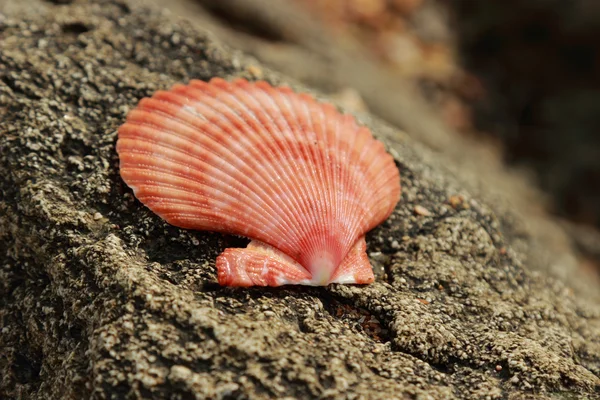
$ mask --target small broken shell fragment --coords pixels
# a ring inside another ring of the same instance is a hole
[[[431,214],[431,212],[427,209],[424,207],[420,205],[416,205],[414,208],[415,215],[416,214],[422,216],[430,216]]]

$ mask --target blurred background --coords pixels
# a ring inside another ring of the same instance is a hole
[[[460,149],[459,157],[469,157],[458,143],[475,143],[486,148],[487,155],[517,170],[547,194],[548,208],[556,214],[580,225],[600,228],[600,0],[512,0],[492,1],[470,0],[174,0],[167,2],[155,0],[159,4],[211,30],[231,45],[253,55],[261,61],[333,96],[354,111],[368,111],[405,130],[409,134],[437,150],[452,153],[454,147]]]

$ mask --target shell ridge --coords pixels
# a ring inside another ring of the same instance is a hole
[[[344,117],[337,113],[330,113],[335,108],[324,107],[319,104],[320,111],[325,116],[322,120],[325,124],[323,131],[327,146],[322,153],[324,157],[328,160],[326,170],[333,170],[333,174],[327,176],[327,184],[324,189],[329,192],[330,197],[329,204],[329,214],[327,220],[327,225],[333,225],[333,234],[326,234],[324,246],[335,255],[336,265],[333,265],[333,272],[339,265],[352,243],[346,232],[345,211],[347,207],[341,200],[339,194],[343,188],[348,186],[344,178],[347,172],[343,165],[338,159],[344,152],[341,148],[341,142],[339,134],[343,128],[340,124]]]
[[[311,188],[306,184],[312,182],[310,174],[310,169],[306,166],[310,161],[309,154],[304,150],[305,140],[292,140],[282,136],[271,139],[276,148],[283,149],[284,154],[286,154],[288,162],[276,164],[278,166],[284,166],[289,168],[279,168],[278,176],[284,178],[283,182],[279,181],[291,192],[295,194],[290,198],[296,201],[286,203],[286,216],[298,224],[294,241],[299,244],[299,237],[300,233],[306,231],[310,225],[310,221],[306,221],[303,215],[314,215],[310,208],[310,202],[306,200],[315,197],[315,190],[307,193],[306,190]],[[294,122],[287,120],[290,131],[298,138],[302,137],[294,127]],[[295,168],[301,168],[302,172]]]
[[[260,104],[264,106],[271,121],[277,128],[282,133],[286,131],[290,133],[290,136],[297,136],[289,122],[284,116],[277,118],[273,115],[273,111],[278,112],[283,115],[283,112],[274,97],[280,97],[280,92],[269,86],[265,85],[261,85],[256,92],[260,97],[257,98]],[[310,215],[310,210],[307,203],[302,200],[303,196],[301,190],[303,183],[296,170],[297,165],[289,164],[285,170],[285,175],[288,180],[286,185],[295,195],[299,199],[295,208],[290,209],[290,212],[294,214],[301,210],[302,215]],[[284,145],[279,147],[288,155],[290,160],[303,159],[301,150],[291,141],[286,141]],[[301,231],[305,231],[310,228],[306,223],[306,219],[300,218],[302,225]],[[302,169],[306,172],[306,168],[302,162]],[[256,94],[251,91],[251,95]]]
[[[322,107],[309,96],[305,96],[313,101],[302,103],[307,110],[307,115],[309,116],[311,124],[310,125],[314,131],[316,136],[323,143],[322,147],[317,140],[315,146],[316,147],[320,158],[319,161],[322,167],[321,170],[323,185],[329,189],[325,191],[325,198],[327,214],[324,219],[331,218],[335,204],[332,197],[331,182],[331,178],[328,167],[328,154],[326,150],[329,145],[328,139],[324,129],[324,115]]]
[[[324,135],[320,135],[316,128],[313,119],[313,102],[306,101],[305,97],[296,96],[295,100],[297,109],[302,109],[306,122],[303,128],[312,132],[315,136],[314,143],[309,143],[309,148],[312,153],[314,162],[317,167],[314,174],[318,177],[319,188],[318,195],[322,198],[319,202],[320,207],[320,211],[318,215],[319,223],[324,226],[327,224],[328,218],[330,218],[331,209],[333,205],[329,198],[330,190],[328,190],[328,184],[326,174],[327,168],[325,168],[325,162],[322,149],[318,144],[319,140],[323,140]]]
[[[250,128],[259,128],[263,136],[258,136],[258,138],[267,139],[264,143],[266,144],[269,151],[275,154],[282,148],[277,143],[291,143],[291,141],[283,136],[279,137],[279,138],[273,135],[273,130],[266,127],[258,117],[258,113],[247,104],[244,100],[250,100],[250,94],[241,87],[237,86],[231,87],[230,97],[232,101],[235,101],[238,106],[243,107],[246,112],[245,116],[248,116],[243,120],[249,120],[255,123]],[[290,171],[283,168],[283,163],[279,163],[274,165],[274,169],[280,172],[280,176]],[[296,202],[290,210],[300,205]],[[287,145],[282,147],[287,148]],[[271,144],[274,146],[267,146]]]
[[[305,182],[311,182],[309,170],[306,166],[305,158],[308,159],[308,153],[304,151],[300,141],[285,140],[275,141],[289,146],[278,146],[288,153],[292,153],[290,160],[299,159],[296,165],[300,165],[305,172],[304,175],[308,175],[309,179],[302,181],[298,181],[296,172],[289,169],[282,174],[292,181],[291,186],[288,181],[288,188],[292,191],[297,191],[299,188],[306,187]],[[275,107],[263,106],[267,110],[279,110],[285,118],[280,118],[279,132],[285,131],[285,126],[281,127],[281,122],[285,122],[289,131],[294,134],[294,137],[301,137],[296,127],[298,123],[288,119],[292,113],[282,110],[281,103],[273,100],[278,97],[288,105],[287,98],[288,94],[275,91],[268,100],[275,104]],[[291,212],[287,214],[290,219],[297,215],[297,209],[302,208],[306,209],[311,204],[302,199],[306,197],[304,193],[301,193],[297,196],[300,201],[300,207],[297,206],[289,208]],[[239,103],[240,99],[235,90],[230,96]],[[314,215],[314,212],[303,212],[304,215]],[[298,232],[306,231],[308,229],[304,228],[299,230]],[[285,163],[280,164],[284,166],[290,165]],[[253,116],[256,117],[256,113],[253,112]],[[268,129],[268,131],[274,131],[274,129]],[[298,222],[298,217],[294,219]],[[260,102],[262,99],[258,99]]]
[[[356,165],[361,165],[366,162],[365,160],[371,159],[375,160],[371,164],[365,166],[363,174],[359,174],[356,179],[361,180],[371,188],[369,191],[362,191],[360,195],[361,203],[365,202],[368,206],[364,208],[366,217],[363,220],[359,229],[364,233],[370,229],[370,225],[368,221],[379,217],[374,211],[379,209],[378,202],[374,202],[378,197],[380,188],[385,187],[385,182],[383,178],[387,173],[385,169],[377,175],[374,171],[380,170],[380,165],[386,161],[386,157],[375,157],[379,152],[378,146],[379,142],[374,141],[373,137],[370,131],[359,127],[354,137],[358,144],[358,148],[361,150],[355,158]],[[363,146],[365,142],[370,145]],[[368,192],[373,192],[370,196]],[[385,198],[382,202],[386,202]]]
[[[316,131],[313,127],[312,116],[306,102],[301,101],[300,96],[296,96],[295,100],[297,109],[303,108],[306,112],[306,118],[308,122],[304,124],[304,129],[311,129],[315,135],[315,143],[310,142],[307,147],[314,164],[313,173],[315,184],[312,189],[316,192],[314,197],[318,199],[316,206],[319,209],[316,215],[317,221],[315,222],[319,232],[330,225],[332,211],[337,205],[328,198],[331,191],[329,183],[324,173],[327,169],[323,155],[325,153],[324,149],[318,146],[318,142],[323,139],[326,135],[318,136]],[[335,234],[327,233],[315,238],[314,243],[315,248],[319,249],[323,249],[334,255],[338,253],[340,244]]]
[[[315,251],[322,253],[326,248],[321,242],[323,239],[321,232],[323,228],[318,222],[316,217],[323,211],[310,209],[309,214],[301,214],[313,218],[303,218],[306,222],[302,231],[303,233],[302,246],[305,250],[302,256],[303,264],[316,256]],[[275,101],[284,96],[297,96],[292,92],[291,93],[285,92],[286,93],[270,94],[274,97],[268,99],[269,101],[277,103],[280,108],[286,107],[287,112],[283,111],[284,120],[295,135],[299,135],[298,131],[293,128],[295,124],[288,119],[292,117],[298,118],[290,111],[293,107],[292,103],[287,99],[277,102]],[[314,165],[314,160],[312,172],[305,161],[300,165],[305,172],[308,182],[302,181],[299,187],[305,187],[312,193],[311,198],[320,198],[315,194],[318,190],[314,186],[314,178],[308,178],[314,175],[314,168],[319,167]],[[312,156],[305,146],[298,142],[295,151],[303,154],[306,159],[310,160]],[[306,201],[306,207],[314,207],[314,201]],[[271,88],[269,92],[276,91]]]
[[[377,177],[378,184],[374,191],[376,195],[373,199],[374,203],[371,210],[381,210],[377,213],[373,213],[373,219],[379,221],[375,223],[371,222],[369,229],[379,224],[391,214],[399,200],[400,192],[400,176],[398,170],[395,166],[393,157],[386,153],[380,162],[371,167],[370,175]],[[384,203],[388,205],[382,208],[376,205]],[[379,150],[374,148],[373,153]],[[379,174],[375,173],[379,170]]]
[[[300,168],[304,171],[304,179],[300,182],[299,187],[307,191],[307,195],[306,207],[313,212],[300,215],[306,221],[307,231],[310,232],[319,226],[319,216],[323,214],[324,210],[318,200],[320,195],[315,172],[316,168],[310,168],[310,164],[315,165],[314,155],[310,150],[310,146],[306,145],[306,141],[296,141],[296,150],[302,155],[301,159],[306,161],[297,163]],[[275,90],[278,101],[277,104],[282,113],[287,124],[294,136],[299,137],[303,136],[299,128],[301,124],[300,117],[297,113],[294,101],[294,94]],[[318,242],[321,237],[304,235],[303,240],[308,239],[304,247],[315,248],[319,246]]]
[[[321,218],[320,224],[324,227],[330,225],[332,221],[335,221],[335,212],[338,205],[334,199],[333,194],[335,187],[332,183],[332,177],[329,173],[329,168],[331,164],[328,160],[328,149],[330,145],[327,136],[323,130],[321,130],[319,139],[325,143],[323,147],[317,145],[311,147],[316,149],[317,160],[315,157],[315,163],[319,166],[316,171],[319,177],[321,187],[320,191],[324,208],[323,212],[320,214]],[[335,235],[329,234],[322,239],[325,241],[324,246],[332,253],[339,253],[339,246],[344,244],[336,239],[337,231]],[[316,125],[312,121],[312,116],[310,112],[307,113],[311,119],[311,126]],[[322,113],[322,109],[317,103],[318,112]]]
[[[139,197],[150,203],[153,197],[158,198],[156,193],[164,193],[166,189],[169,189],[169,196],[162,195],[160,196],[162,206],[171,204],[201,206],[206,208],[211,215],[220,215],[243,208],[245,215],[250,215],[260,221],[263,221],[264,226],[269,226],[269,221],[265,216],[270,214],[257,212],[256,210],[250,210],[237,202],[237,198],[220,190],[219,188],[211,187],[211,189],[221,193],[224,200],[215,200],[205,196],[205,191],[191,190],[180,184],[174,183],[168,183],[164,181],[157,183],[150,181],[145,181],[143,185],[138,186],[137,190]],[[287,231],[273,228],[273,230],[282,234]],[[200,195],[192,199],[187,194]],[[201,201],[199,200],[206,197],[210,201]],[[238,234],[248,233],[236,230]],[[135,183],[135,180],[129,182]],[[198,185],[202,187],[207,185]],[[226,208],[227,212],[222,210]],[[261,229],[256,230],[261,232]]]
[[[208,95],[192,87],[191,94],[195,94],[195,100],[194,107],[203,106],[209,109],[221,118],[217,121],[213,121],[223,132],[229,134],[234,133],[241,133],[234,137],[240,138],[247,144],[246,148],[251,152],[254,157],[235,157],[239,160],[243,160],[246,164],[251,163],[254,171],[260,174],[266,187],[269,187],[269,178],[264,170],[258,162],[262,157],[260,152],[251,146],[252,142],[248,140],[247,135],[240,135],[243,133],[252,132],[252,129],[245,129],[243,125],[239,125],[243,121],[232,107],[223,101],[222,96],[222,88],[218,87],[219,91],[212,93],[214,97],[204,99]],[[293,231],[293,226],[286,220],[286,224],[291,231]],[[239,123],[236,125],[230,125],[234,120]],[[276,207],[280,209],[277,204],[272,204],[272,207]],[[264,196],[263,199],[270,199],[270,196]],[[226,110],[230,110],[230,113],[226,113]],[[262,192],[272,194],[272,192],[266,192]],[[271,237],[269,241],[274,240]]]
[[[253,179],[242,171],[247,179],[241,180],[236,180],[239,184],[251,190],[254,189],[262,190],[261,186],[257,185],[254,179]],[[178,148],[177,151],[190,156],[185,160],[189,161],[194,160],[197,162],[202,160],[197,154],[184,153],[184,149]],[[220,154],[230,154],[233,158],[235,155],[231,153],[229,149],[221,143],[216,142],[212,142],[221,149],[222,153]],[[195,141],[194,145],[199,145],[198,147],[210,152],[217,157],[219,155],[206,146],[201,146],[201,144]],[[259,203],[257,207],[269,209],[272,212],[276,212],[272,205],[265,202],[262,207]],[[216,169],[225,174],[231,179],[231,175],[224,171]],[[168,147],[163,143],[155,145],[158,147]],[[144,142],[145,139],[143,139],[138,136],[136,139],[137,141]],[[175,132],[173,132],[173,136],[181,137]],[[230,161],[220,158],[226,162],[232,163]],[[289,225],[284,228],[289,229]],[[182,138],[183,140],[187,140],[187,138]],[[282,223],[288,221],[279,221]]]
[[[376,204],[387,203],[386,198],[391,198],[396,201],[389,202],[385,208],[386,212],[376,216],[373,221],[369,226],[367,231],[378,225],[391,215],[395,209],[396,205],[400,198],[400,191],[389,192],[384,189],[380,189],[379,193],[383,192],[382,199],[378,200]],[[389,180],[395,181],[398,178],[393,178]]]
[[[226,233],[239,232],[240,235],[248,236],[250,229],[246,232],[235,227],[239,225],[243,225],[247,218],[247,209],[244,207],[230,209],[227,214],[219,213],[215,212],[214,208],[207,205],[200,207],[197,205],[191,206],[186,204],[167,202],[160,196],[161,202],[153,206],[153,211],[162,217],[165,216],[170,219],[178,221],[181,227],[187,228],[191,227],[189,223],[184,222],[192,220],[198,225],[211,227],[207,230]],[[255,229],[252,233],[262,236],[268,236],[264,227]],[[170,206],[167,211],[161,210],[166,206]]]
[[[258,139],[271,136],[266,133],[270,131],[265,127],[258,124],[256,125],[261,128],[262,137],[254,132],[250,128],[248,132]],[[257,120],[255,112],[249,107],[247,107],[248,113],[254,120]],[[260,152],[256,152],[255,159],[261,159],[262,153]],[[276,148],[268,148],[269,152],[276,154]],[[262,143],[259,141],[258,143],[264,148]],[[234,99],[237,101],[239,106],[239,99]],[[257,168],[261,166],[257,164]],[[232,108],[229,104],[228,107]]]
[[[145,104],[144,106],[139,106],[138,109],[134,110],[131,114],[135,116],[135,112],[142,112],[151,115],[157,115],[172,122],[176,122],[190,129],[194,130],[198,130],[198,127],[179,117],[173,114],[170,114],[162,110],[154,108],[151,108],[149,104]],[[137,120],[136,118],[132,121],[127,121],[127,123],[138,122],[141,124],[158,127],[163,127],[160,125],[158,125],[151,122]]]
[[[339,267],[332,276],[330,282],[335,283],[357,283],[361,284],[372,283],[375,277],[366,252],[366,243],[365,236],[363,235],[358,238],[342,261]]]
[[[285,146],[293,141],[283,135],[274,135],[277,131],[269,128],[258,118],[258,114],[253,106],[245,102],[252,100],[253,96],[242,88],[238,87],[230,87],[231,92],[228,92],[227,99],[233,103],[227,105],[232,108],[236,105],[240,110],[240,118],[247,123],[254,122],[249,127],[249,131],[264,148],[268,149],[268,152],[274,155],[281,154],[280,150],[283,143],[283,148],[288,148]],[[280,219],[285,219],[291,223],[294,219],[294,210],[300,208],[300,201],[301,197],[294,186],[290,187],[289,182],[283,182],[294,195],[290,196],[286,196],[286,201],[280,203],[280,208],[281,212],[285,217]],[[285,168],[288,164],[283,162],[279,159],[280,162],[270,163],[268,165],[270,171],[277,171],[276,175],[287,177],[294,176],[289,170]],[[297,242],[299,235],[299,230],[296,223],[290,230],[289,237]],[[260,132],[255,132],[252,128],[260,128]],[[264,153],[260,151],[260,157],[264,159]],[[288,159],[294,159],[293,153]],[[277,156],[272,158],[277,161]]]
[[[279,286],[285,284],[309,284],[311,280],[311,275],[306,269],[296,262],[280,255],[280,251],[272,251],[256,246],[251,246],[252,242],[248,247],[243,249],[237,248],[228,248],[222,254],[217,257],[216,264],[218,272],[218,279],[220,284],[231,286]]]
[[[304,112],[298,117],[304,119],[304,123],[301,128],[310,132],[315,135],[314,142],[309,138],[307,147],[311,154],[312,159],[315,166],[314,171],[314,175],[317,181],[315,189],[317,190],[316,194],[319,198],[318,205],[320,211],[317,216],[319,225],[326,226],[328,223],[333,205],[328,198],[330,192],[325,174],[325,162],[322,149],[317,143],[324,138],[318,136],[319,135],[314,126],[311,104],[298,95],[294,96],[295,110],[301,110]]]
[[[204,142],[192,141],[187,137],[181,136],[175,131],[169,131],[163,128],[163,132],[166,132],[195,148],[204,150],[214,156],[214,159],[218,159],[224,162],[229,162],[231,165],[231,160],[236,158],[234,154],[229,148],[222,143],[216,141]],[[160,147],[166,149],[171,149],[176,152],[194,158],[200,159],[199,154],[191,151],[190,149],[182,149],[172,144],[165,144],[164,142],[160,142],[156,139],[150,138],[146,135],[140,135],[130,138],[133,140],[141,142],[154,144],[156,147]],[[220,153],[215,151],[215,147],[219,150],[224,152],[231,157],[220,157]],[[124,136],[125,140],[127,140],[128,136]],[[251,179],[249,183],[254,183]],[[226,172],[222,171],[221,172],[226,174]],[[250,178],[247,174],[246,177]],[[227,176],[231,176],[228,173]]]
[[[263,87],[258,87],[251,90],[245,90],[249,97],[253,99],[265,110],[262,121],[268,131],[281,132],[281,139],[285,138],[284,131],[286,128],[281,119],[278,120],[272,113],[278,110],[269,92],[264,91]],[[288,207],[288,213],[286,214],[289,218],[293,218],[296,213],[300,212],[304,214],[310,213],[306,207],[299,189],[302,186],[298,180],[298,174],[293,170],[293,166],[282,163],[281,176],[286,177],[285,181],[281,182],[290,192],[295,201]],[[295,159],[300,158],[300,153],[291,145],[290,140],[280,141],[279,149],[285,154],[288,159]],[[301,238],[300,233],[306,231],[307,227],[303,219],[298,219],[297,236],[295,240],[296,244],[300,243]],[[288,125],[287,130],[291,133],[291,129]],[[296,260],[298,255],[293,256]]]
[[[315,167],[315,174],[320,181],[321,188],[316,189],[317,193],[316,197],[320,199],[319,210],[316,214],[318,220],[314,222],[312,227],[308,234],[313,236],[312,241],[312,252],[327,252],[335,258],[332,261],[336,263],[340,261],[340,250],[339,245],[344,246],[337,238],[338,236],[335,228],[330,233],[325,230],[331,222],[336,220],[337,208],[337,202],[335,198],[332,194],[335,190],[337,184],[335,167],[333,175],[323,174],[322,170],[329,171],[329,167],[332,165],[331,161],[325,162],[329,153],[327,149],[335,145],[335,142],[329,143],[328,133],[327,129],[329,125],[324,127],[322,125],[320,130],[314,129],[316,137],[317,144],[322,140],[325,144],[323,147],[317,146],[316,153],[312,151],[312,157]],[[318,102],[316,108],[323,114],[323,107]],[[327,118],[321,118],[322,124],[327,122]],[[318,257],[318,254],[310,254],[311,258]],[[333,265],[334,270],[338,265]],[[309,146],[309,147],[315,148],[315,146]]]
[[[184,188],[186,193],[202,195],[208,191],[207,188],[213,191],[220,192],[222,196],[227,198],[228,204],[237,207],[240,202],[238,197],[251,198],[248,194],[229,184],[216,185],[215,179],[211,181],[201,180],[195,177],[191,177],[181,172],[175,173],[170,168],[170,170],[152,168],[143,168],[148,166],[141,164],[137,167],[129,167],[123,172],[127,175],[136,174],[137,178],[127,178],[127,183],[134,187],[138,183],[143,183],[143,185],[137,186],[138,190],[142,187],[158,186],[158,184],[154,185],[150,180],[139,180],[145,175],[154,176],[154,178],[159,176],[163,177],[159,187]],[[269,220],[264,217],[270,215],[268,211],[259,207],[258,209],[247,209],[248,213],[254,215],[257,219],[265,221],[265,225]],[[280,234],[287,231],[286,227],[279,225],[273,228]],[[200,190],[187,189],[191,182],[196,184]],[[192,204],[197,203],[192,199],[186,201]],[[173,182],[179,182],[179,184],[173,183]],[[179,199],[181,202],[185,199]],[[176,181],[175,178],[181,179]]]
[[[363,217],[360,213],[354,212],[352,197],[356,191],[356,180],[354,174],[358,161],[350,159],[356,137],[351,121],[351,117],[345,115],[339,118],[336,131],[336,135],[338,146],[337,153],[341,160],[340,164],[347,166],[344,168],[340,168],[339,184],[344,190],[337,190],[338,202],[344,207],[340,207],[340,218],[347,219],[350,226],[344,232],[344,238],[346,243],[345,253],[349,251],[356,237],[351,237],[353,231],[356,231],[355,227]],[[353,221],[350,216],[357,216]],[[343,258],[347,255],[343,254]],[[362,192],[367,192],[367,189]],[[366,187],[368,188],[368,182]]]
[[[319,124],[321,136],[324,143],[321,153],[323,158],[324,173],[328,188],[327,192],[329,208],[329,219],[333,218],[336,221],[339,216],[336,202],[336,198],[335,189],[336,191],[335,170],[331,174],[331,168],[329,168],[332,164],[331,156],[328,150],[332,145],[330,142],[327,119],[327,110],[322,103],[314,102],[314,107],[319,111]]]
[[[158,113],[163,114],[171,120],[175,120],[187,126],[193,130],[202,132],[206,132],[206,128],[210,128],[210,126],[203,126],[207,124],[203,124],[202,126],[197,126],[191,125],[177,116],[165,113],[159,110]],[[217,141],[212,141],[222,148],[228,153],[229,151],[226,146],[222,143]],[[263,194],[264,192],[264,187],[269,187],[266,178],[264,178],[265,185],[259,187],[263,188]],[[287,223],[287,229],[290,229],[289,221],[280,221],[280,223]],[[229,153],[232,155],[232,159],[239,159],[233,153]],[[253,177],[247,180],[250,181],[254,181],[256,177]],[[272,197],[267,194],[264,198],[270,199]],[[219,124],[219,129],[224,132],[223,127],[222,129]],[[256,170],[255,166],[252,170]]]
[[[355,215],[360,217],[346,224],[347,241],[353,243],[357,237],[367,232],[368,220],[373,216],[372,201],[376,194],[379,180],[377,176],[370,176],[370,168],[364,160],[366,155],[372,153],[370,144],[375,142],[368,129],[359,127],[349,114],[336,129],[337,136],[343,143],[342,149],[338,152],[353,161],[347,164],[346,173],[341,177],[344,182],[342,186],[347,189],[342,191],[338,189],[337,193],[339,197],[345,193],[350,193],[355,197],[340,200],[345,207],[344,214],[350,216]],[[352,132],[352,135],[348,134],[348,140],[344,140],[339,134],[345,131]],[[373,157],[374,162],[370,165],[376,164],[380,158]],[[352,236],[351,232],[358,233]]]
[[[347,170],[346,179],[348,189],[345,193],[351,193],[352,197],[347,196],[346,201],[348,216],[352,215],[361,216],[353,220],[347,230],[348,240],[350,243],[349,252],[343,256],[346,258],[353,247],[358,237],[365,234],[364,230],[365,221],[370,215],[369,200],[373,195],[373,188],[374,180],[368,179],[364,164],[362,157],[356,157],[357,149],[359,153],[364,144],[359,141],[360,137],[358,133],[359,128],[353,118],[351,117],[344,120],[347,129],[351,129],[353,133],[349,139],[347,146],[348,152],[346,158],[353,160]],[[353,236],[350,232],[355,232]]]
[[[341,130],[340,126],[341,124],[341,118],[338,117],[336,109],[332,107],[329,112],[332,119],[332,125],[330,125],[331,133],[333,140],[333,144],[331,148],[334,148],[336,154],[331,154],[332,163],[335,165],[334,170],[334,181],[331,187],[334,188],[334,196],[336,207],[335,221],[341,221],[345,214],[346,215],[345,205],[341,202],[340,194],[343,183],[342,168],[337,168],[337,163],[335,163],[336,157],[342,155],[339,153],[340,147],[340,137],[339,137]],[[347,247],[346,252],[350,249]],[[335,267],[338,268],[339,264]]]
[[[362,218],[356,220],[354,224],[353,229],[361,235],[365,234],[365,222],[372,213],[370,198],[371,200],[377,184],[377,177],[369,177],[369,166],[365,166],[363,160],[368,153],[369,155],[371,148],[372,138],[367,135],[361,135],[362,132],[353,119],[346,119],[344,122],[352,127],[354,134],[352,135],[348,144],[349,152],[348,157],[353,157],[352,168],[348,170],[348,183],[353,189],[352,193],[357,193],[356,198],[354,202],[349,202],[347,211],[348,215],[360,215]],[[371,165],[377,162],[376,158]],[[350,239],[356,240],[356,237]],[[368,142],[366,146],[364,142]],[[363,190],[359,190],[362,186]]]
[[[327,190],[327,186],[320,184],[319,166],[313,146],[310,140],[297,143],[298,146],[308,161],[302,164],[303,167],[308,173],[307,179],[302,182],[309,194],[308,205],[312,211],[308,216],[313,218],[307,219],[308,229],[304,235],[306,244],[307,254],[304,258],[308,258],[312,260],[324,252],[330,254],[334,255],[338,253],[337,244],[332,241],[332,235],[327,233],[324,228],[328,225],[324,222],[327,212],[327,204],[324,204],[322,193]],[[282,101],[282,105],[289,111],[285,114],[296,135],[301,136],[300,128],[306,128],[306,123],[300,121],[302,117],[298,112],[299,108],[297,102],[298,96],[291,92]]]

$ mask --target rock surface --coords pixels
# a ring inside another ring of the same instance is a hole
[[[368,235],[369,252],[379,279],[368,287],[345,286],[234,290],[217,286],[213,260],[224,247],[239,244],[239,239],[211,233],[186,231],[168,225],[136,201],[118,176],[118,159],[114,149],[117,128],[135,102],[157,90],[191,78],[263,77],[275,84],[289,84],[297,90],[309,90],[221,45],[215,38],[135,2],[108,1],[42,2],[31,0],[7,9],[0,19],[0,213],[0,317],[0,398],[201,398],[346,398],[351,399],[440,398],[596,398],[600,387],[600,285],[580,272],[568,243],[553,222],[542,215],[523,217],[509,205],[525,203],[517,192],[498,196],[493,182],[479,182],[476,170],[464,171],[377,120],[364,115],[364,120],[388,145],[402,171],[403,197],[391,218]]]

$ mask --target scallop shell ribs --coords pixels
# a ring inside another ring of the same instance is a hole
[[[265,82],[250,83],[245,80],[226,81],[215,77],[209,83],[193,79],[188,85],[177,84],[168,91],[158,91],[150,98],[145,98],[128,114],[126,123],[119,128],[117,148],[120,159],[120,174],[140,201],[172,225],[184,228],[215,231],[245,236],[252,240],[247,248],[228,248],[216,260],[219,284],[230,286],[277,286],[287,284],[326,285],[330,283],[371,283],[374,277],[366,252],[365,233],[387,218],[393,210],[400,197],[399,173],[392,158],[366,128],[359,126],[351,116],[341,114],[331,105],[318,102],[308,95],[295,93],[287,87],[273,87]]]

